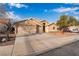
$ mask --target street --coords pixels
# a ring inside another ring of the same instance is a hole
[[[38,55],[39,56],[79,56],[79,41],[66,45],[65,46],[54,49],[53,49],[49,51]]]

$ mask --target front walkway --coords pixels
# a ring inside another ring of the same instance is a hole
[[[71,34],[64,36],[65,35],[61,36],[60,34],[60,36],[53,34],[52,35],[48,33],[44,33],[42,34],[38,34],[30,36],[18,37],[16,37],[16,39],[13,51],[12,55],[14,56],[17,55],[21,56],[26,55],[36,55],[42,53],[43,53],[52,49],[63,46],[64,45],[74,42],[78,40],[79,40],[79,34],[75,34],[69,35]]]

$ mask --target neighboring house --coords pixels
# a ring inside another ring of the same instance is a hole
[[[17,22],[15,24],[16,29],[14,30],[16,30],[16,34],[21,35],[25,34],[23,35],[27,34],[25,35],[31,34],[40,33],[44,32],[41,30],[43,30],[42,23],[41,24],[40,20],[35,19],[31,18],[32,19],[29,19]]]
[[[48,32],[58,31],[59,26],[58,26],[54,23],[52,23],[48,25]]]

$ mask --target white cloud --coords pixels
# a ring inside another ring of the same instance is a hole
[[[72,11],[71,13],[76,15],[79,14],[79,11]]]
[[[10,7],[10,8],[14,7],[19,8],[24,8],[22,7],[27,8],[28,8],[28,5],[26,5],[18,3],[11,3],[7,5],[11,6]]]
[[[12,19],[12,21],[20,20],[22,18],[18,15],[15,15],[13,11],[8,11],[10,12],[6,12],[6,16],[7,18]]]
[[[69,8],[62,7],[60,8],[53,9],[53,11],[61,13],[64,12],[69,12],[70,10],[70,12],[73,11],[78,10],[79,8],[79,7]]]

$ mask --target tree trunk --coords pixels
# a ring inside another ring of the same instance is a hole
[[[64,34],[64,29],[61,29],[61,33]]]
[[[6,36],[7,41],[10,41],[9,33],[7,33],[7,38]]]

